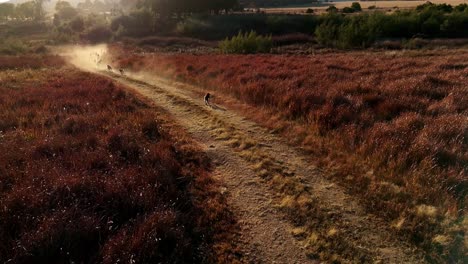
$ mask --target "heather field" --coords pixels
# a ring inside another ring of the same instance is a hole
[[[232,234],[227,230],[234,230],[234,221],[222,195],[218,191],[218,184],[210,176],[210,162],[195,143],[169,117],[139,95],[129,92],[109,79],[82,72],[67,65],[57,56],[25,56],[19,57],[0,57],[0,239],[0,263],[168,263],[235,262]]]
[[[465,254],[468,243],[465,233],[467,229],[466,209],[468,149],[468,52],[464,50],[411,51],[393,52],[346,52],[326,53],[307,56],[283,55],[232,55],[149,54],[135,53],[131,55],[120,47],[113,47],[114,63],[133,71],[144,71],[164,77],[183,81],[214,92],[216,101],[227,105],[285,137],[293,146],[300,146],[311,158],[310,162],[316,164],[328,172],[329,176],[350,192],[360,197],[368,211],[382,217],[395,232],[405,237],[426,251],[428,260],[435,262],[454,262],[467,260]],[[188,85],[186,89],[201,90]]]

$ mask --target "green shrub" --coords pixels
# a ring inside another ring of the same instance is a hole
[[[315,31],[316,38],[319,43],[326,46],[337,46],[337,44],[339,33],[339,29],[345,19],[340,15],[335,13],[331,13],[324,16],[322,21]]]
[[[29,51],[29,47],[22,41],[18,39],[13,38],[9,38],[4,40],[0,40],[0,54],[12,55],[16,55],[25,53]]]
[[[338,46],[342,48],[350,48],[355,47],[364,48],[370,46],[374,42],[376,35],[373,31],[369,22],[370,21],[367,15],[363,16],[356,16],[346,20],[346,22],[339,28],[338,35],[339,43],[338,41]]]
[[[262,36],[253,31],[249,33],[245,33],[244,35],[241,31],[237,36],[232,37],[231,39],[227,38],[223,41],[220,42],[219,47],[222,52],[227,54],[236,53],[244,54],[257,53],[267,53],[271,51],[272,45],[272,39],[271,35],[269,36]]]

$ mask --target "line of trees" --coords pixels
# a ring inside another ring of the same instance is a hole
[[[43,18],[45,14],[44,13],[42,5],[43,5],[43,0],[33,0],[16,5],[9,3],[0,3],[0,21],[17,20],[39,20]]]
[[[143,0],[143,6],[150,9],[156,16],[166,18],[170,17],[174,15],[179,16],[186,14],[201,13],[210,13],[217,14],[224,10],[227,14],[231,10],[238,6],[238,0]]]
[[[318,2],[318,0],[241,0],[239,1],[242,6],[253,8],[260,7],[273,7],[284,6],[301,5],[310,4],[314,2]]]
[[[315,30],[315,35],[318,42],[326,46],[331,46],[345,48],[357,47],[364,48],[373,44],[376,40],[383,39],[408,39],[417,36],[430,38],[437,37],[446,37],[453,38],[468,37],[468,4],[461,4],[454,7],[445,4],[437,5],[437,4],[428,3],[418,6],[415,10],[405,11],[398,11],[392,14],[388,14],[377,12],[370,14],[363,14],[352,16],[345,16],[333,12],[321,18]]]

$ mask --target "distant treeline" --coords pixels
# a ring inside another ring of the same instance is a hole
[[[225,0],[221,1],[217,0],[142,0],[139,4],[145,7],[158,16],[163,17],[170,17],[175,14],[176,15],[188,14],[195,13],[212,13],[217,14],[223,10],[227,12],[232,9],[239,5],[237,0]]]
[[[275,7],[282,6],[301,5],[310,4],[313,2],[318,2],[318,0],[240,0],[239,3],[244,7]]]
[[[319,18],[314,32],[318,42],[324,45],[329,46],[345,48],[356,47],[368,47],[377,40],[388,39],[407,39],[415,37],[424,38],[436,38],[434,37],[457,38],[468,37],[468,4],[461,4],[455,7],[445,4],[436,5],[429,2],[409,11],[397,11],[391,14],[387,14],[378,12],[347,16],[333,12]]]
[[[117,10],[90,15],[90,12],[85,12],[86,2],[76,9],[65,1],[57,2],[53,22],[55,37],[63,41],[74,41],[82,39],[98,42],[125,37],[142,37],[154,35],[188,37],[205,40],[222,40],[228,37],[236,36],[240,32],[255,32],[260,35],[275,36],[298,33],[306,34],[312,37],[320,44],[327,47],[350,48],[365,48],[371,46],[378,41],[411,39],[416,38],[468,38],[468,4],[461,4],[454,7],[450,5],[426,3],[412,10],[398,10],[390,14],[378,11],[362,13],[359,3],[355,3],[349,8],[354,12],[353,16],[335,8],[329,8],[327,13],[322,15],[293,15],[232,13],[238,6],[237,0],[218,1],[213,0],[144,0],[129,13]],[[33,20],[42,14],[36,0],[15,6],[10,4],[0,4],[0,20]]]
[[[426,3],[413,10],[399,11],[389,14],[377,11],[370,13],[365,13],[349,15],[334,11],[320,16],[288,15],[273,15],[265,14],[247,15],[237,14],[217,16],[191,16],[179,22],[174,30],[178,35],[211,40],[222,39],[236,35],[240,31],[247,32],[254,31],[263,35],[281,35],[295,33],[314,35],[317,42],[325,46],[344,48],[365,48],[380,40],[422,38],[463,38],[468,37],[468,4],[462,4],[455,7],[445,4],[439,5]]]
[[[12,19],[19,20],[29,20],[38,19],[43,17],[44,13],[42,6],[42,1],[30,1],[15,5],[11,3],[0,3],[0,21],[4,21]]]

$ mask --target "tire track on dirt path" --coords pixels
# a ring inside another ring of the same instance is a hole
[[[200,142],[206,152],[215,165],[214,176],[223,183],[223,191],[228,197],[228,201],[239,222],[240,230],[239,246],[244,256],[244,261],[248,263],[292,263],[303,264],[317,262],[307,257],[299,242],[294,238],[290,232],[291,227],[288,221],[284,219],[283,214],[273,206],[275,196],[264,182],[258,178],[256,173],[244,159],[232,152],[232,147],[224,141],[216,137],[215,130],[218,122],[206,115],[191,109],[182,101],[145,83],[113,75],[112,77],[128,87],[134,89],[141,94],[152,100],[159,106],[165,109],[176,118],[180,125],[186,129],[196,140]]]
[[[234,206],[238,213],[243,229],[241,233],[245,251],[251,262],[280,263],[306,263],[305,254],[314,259],[343,262],[406,263],[423,263],[422,254],[410,244],[394,237],[387,223],[367,213],[357,200],[349,195],[341,188],[325,178],[318,170],[307,162],[307,158],[266,130],[231,111],[225,111],[221,108],[211,109],[204,106],[203,100],[190,91],[163,79],[154,78],[148,83],[135,79],[113,75],[113,78],[150,98],[173,114],[189,131],[197,139],[205,145],[207,153],[212,157],[217,167],[221,180],[225,182]],[[284,224],[284,215],[292,221]]]
[[[105,75],[147,97],[166,110],[202,144],[216,166],[215,173],[225,185],[225,189],[230,203],[240,222],[240,246],[249,263],[316,263],[315,258],[331,262],[356,263],[423,263],[423,255],[410,244],[393,236],[388,223],[366,213],[356,198],[349,195],[340,187],[332,183],[318,170],[309,164],[308,159],[295,149],[282,142],[282,140],[265,129],[233,112],[207,108],[200,97],[189,89],[199,92],[192,86],[186,90],[185,84],[169,81],[152,76],[136,75],[121,76],[107,72],[95,70],[97,74]],[[80,65],[84,62],[80,58],[75,65],[88,70],[96,66],[91,64]]]

